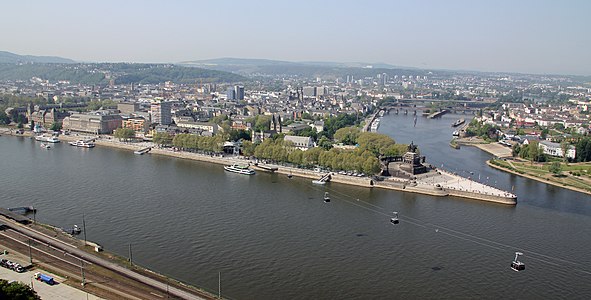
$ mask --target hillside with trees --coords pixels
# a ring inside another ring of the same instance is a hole
[[[170,81],[176,83],[193,83],[197,80],[208,83],[246,81],[246,78],[239,75],[227,72],[166,64],[141,64],[119,63],[103,63],[83,64],[77,63],[61,64],[53,63],[5,64],[0,63],[0,81],[29,80],[34,77],[53,82],[60,81],[66,81],[77,84],[105,85],[109,83],[112,78],[118,84],[140,83],[145,84],[155,84]]]

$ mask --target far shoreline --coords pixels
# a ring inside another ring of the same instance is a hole
[[[298,177],[316,180],[327,173],[331,174],[331,182],[368,188],[374,187],[402,192],[427,195],[437,197],[444,197],[449,196],[508,205],[516,205],[516,198],[488,195],[478,193],[466,192],[445,188],[436,188],[431,186],[419,185],[411,185],[406,182],[397,180],[392,178],[382,181],[377,181],[368,176],[358,177],[343,175],[333,172],[318,172],[310,170],[273,164],[260,164],[277,167],[276,173],[286,175],[291,174]],[[239,162],[249,163],[256,171],[269,172],[256,165],[252,161],[241,156],[225,157],[217,155],[208,155],[184,151],[176,151],[171,148],[162,148],[155,145],[151,142],[128,143],[119,141],[110,135],[104,135],[100,137],[93,135],[82,134],[66,135],[61,134],[58,139],[65,142],[74,141],[82,139],[94,139],[96,146],[116,148],[126,150],[134,151],[149,147],[153,147],[149,153],[177,158],[213,163],[221,165],[229,165]],[[33,134],[29,131],[25,131],[24,135],[5,132],[13,136],[19,136],[32,138]],[[106,136],[110,137],[107,139],[103,138]]]

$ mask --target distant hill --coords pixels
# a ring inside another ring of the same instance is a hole
[[[90,84],[107,84],[111,78],[118,84],[138,83],[147,84],[155,84],[170,81],[177,83],[194,83],[198,81],[205,83],[246,81],[247,79],[240,75],[221,71],[164,64],[140,64],[118,63],[77,63],[73,64],[43,63],[30,63],[24,64],[6,63],[0,65],[0,80],[28,80],[34,77],[52,81],[69,81],[73,83]]]
[[[5,51],[0,51],[0,63],[76,63],[75,61],[70,59],[52,56],[40,56],[24,55],[20,55]]]
[[[349,63],[331,62],[295,62],[261,59],[222,58],[205,60],[187,61],[179,63],[180,65],[204,68],[242,74],[247,76],[260,74],[275,75],[292,75],[313,77],[316,76],[328,76],[344,77],[351,75],[358,79],[367,76],[374,76],[381,73],[404,75],[425,75],[428,71],[414,68],[398,67],[383,63],[373,63],[353,62]]]

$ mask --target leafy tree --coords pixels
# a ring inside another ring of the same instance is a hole
[[[316,141],[318,137],[318,135],[315,127],[308,127],[298,132],[297,135],[298,136],[312,137],[313,140]]]
[[[333,147],[332,144],[332,143],[327,137],[323,136],[318,141],[318,146],[324,149],[325,150],[329,150]]]
[[[519,143],[517,143],[513,145],[512,150],[512,155],[513,157],[517,157],[519,154],[521,150],[521,147]]]
[[[271,127],[272,116],[262,115],[256,115],[258,116],[251,117],[246,119],[245,122],[253,124],[253,129],[255,132],[266,131],[270,129]]]
[[[563,159],[565,162],[568,161],[567,153],[570,147],[570,143],[569,143],[565,140],[561,142],[560,145],[562,151],[563,157]]]
[[[159,145],[168,145],[172,144],[173,137],[169,134],[165,132],[160,133],[160,132],[154,134],[153,139],[154,143],[155,143]]]
[[[10,283],[4,279],[0,279],[0,299],[25,300],[32,300],[41,299],[33,289],[27,285],[20,282],[12,282]]]
[[[562,167],[560,162],[556,161],[552,163],[551,163],[549,167],[549,171],[555,175],[556,176],[560,175],[560,174],[562,171]]]
[[[245,156],[249,157],[254,155],[255,151],[257,145],[248,140],[242,142],[242,154]]]
[[[129,128],[117,128],[114,133],[114,137],[120,139],[118,140],[122,140],[126,141],[126,142],[135,137],[135,132],[133,129]]]
[[[591,161],[591,138],[589,137],[585,137],[580,139],[579,140],[575,146],[576,150],[576,160],[579,162],[584,162]]]
[[[251,136],[250,131],[244,130],[237,130],[233,129],[229,131],[229,135],[228,139],[232,141],[245,140],[251,140]]]
[[[361,132],[359,128],[355,127],[345,127],[337,130],[334,135],[334,139],[346,145],[355,145],[357,139]]]
[[[541,137],[542,139],[546,139],[548,134],[549,134],[549,130],[548,128],[544,128],[541,132]]]
[[[10,118],[4,111],[0,111],[0,124],[10,124]]]
[[[53,122],[50,128],[50,129],[54,131],[58,131],[61,130],[62,126],[62,124],[58,122]]]
[[[554,129],[560,130],[564,130],[565,128],[563,124],[561,123],[554,123],[553,126]]]

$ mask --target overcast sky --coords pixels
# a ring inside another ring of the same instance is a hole
[[[116,62],[175,62],[223,57],[258,58],[297,61],[381,62],[402,66],[489,71],[591,75],[591,1],[587,0],[513,0],[464,0],[419,0],[291,1],[276,0],[262,1],[231,1],[227,0],[191,1],[108,0],[92,1],[68,0],[34,1],[20,0],[2,2],[0,50],[22,54],[59,56],[81,61]]]

